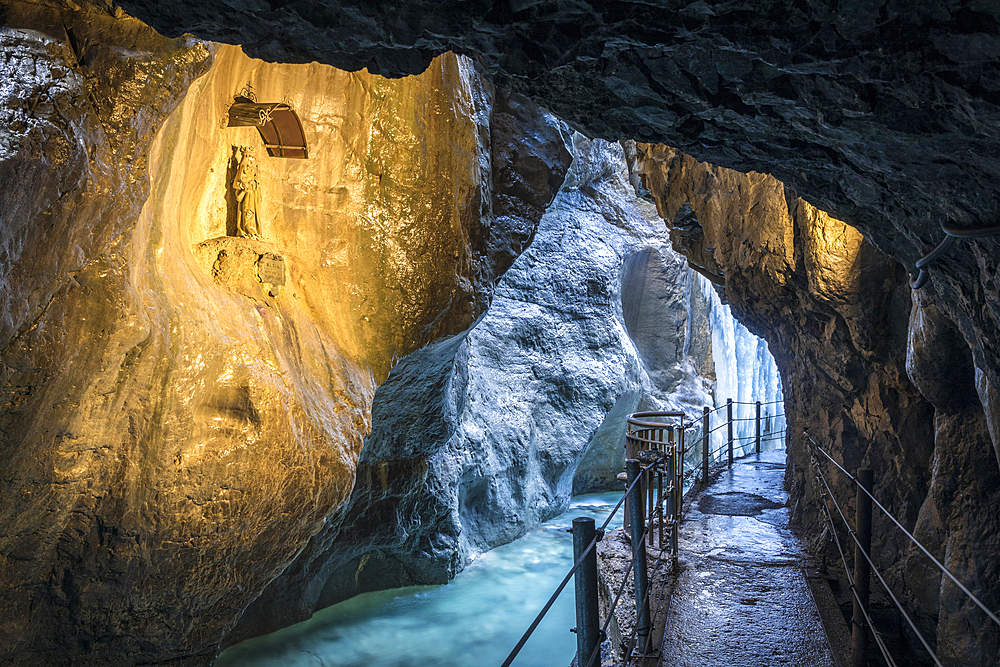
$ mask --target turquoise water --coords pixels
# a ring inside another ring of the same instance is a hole
[[[519,540],[481,555],[448,585],[414,587],[364,594],[318,612],[309,620],[272,634],[241,643],[225,651],[215,662],[215,667],[423,667],[466,667],[470,665],[499,666],[572,565],[572,535],[565,531],[576,516],[593,516],[599,527],[620,497],[618,493],[577,496],[566,513],[537,527]],[[514,662],[515,667],[568,667],[575,653],[576,636],[569,631],[575,623],[571,580]],[[622,510],[610,526],[621,526]]]

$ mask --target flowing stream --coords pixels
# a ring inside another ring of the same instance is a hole
[[[364,594],[317,612],[309,621],[231,647],[216,660],[215,667],[422,667],[467,667],[471,664],[499,666],[572,565],[572,535],[567,532],[574,517],[591,516],[601,525],[622,495],[618,493],[575,496],[567,512],[544,523],[516,541],[481,555],[448,585],[411,587]],[[569,667],[576,649],[576,636],[569,631],[575,624],[572,580],[557,600],[513,664],[518,667]],[[620,526],[622,510],[609,527]]]

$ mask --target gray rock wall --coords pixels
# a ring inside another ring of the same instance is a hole
[[[273,628],[280,609],[282,622],[364,591],[418,583],[444,583],[478,553],[510,541],[564,509],[571,493],[618,488],[615,476],[623,467],[621,436],[625,417],[634,410],[659,408],[662,398],[684,404],[670,393],[683,388],[682,369],[697,365],[682,355],[690,326],[684,306],[690,274],[667,247],[663,224],[651,204],[635,198],[627,179],[621,145],[574,137],[552,117],[551,122],[562,130],[575,159],[560,193],[541,220],[533,242],[498,283],[489,309],[468,332],[427,346],[400,361],[374,397],[372,429],[359,460],[357,485],[346,507],[330,517],[327,526],[246,615],[233,639]],[[673,347],[663,356],[658,343],[666,338]]]

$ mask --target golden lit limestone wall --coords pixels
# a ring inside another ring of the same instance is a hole
[[[234,146],[256,146],[261,198],[260,214],[263,240],[285,259],[289,280],[271,307],[299,311],[329,336],[346,358],[383,379],[392,361],[427,340],[464,329],[472,318],[478,286],[469,245],[470,226],[488,213],[490,190],[489,119],[493,95],[482,88],[469,62],[450,54],[442,56],[421,76],[393,80],[316,65],[271,65],[244,57],[238,48],[218,45],[213,70],[194,84],[152,153],[153,194],[148,210],[162,236],[163,255],[156,260],[169,268],[180,261],[201,284],[215,258],[204,256],[201,272],[190,261],[204,254],[190,250],[204,241],[234,233],[235,199],[231,187],[235,171]],[[302,119],[311,157],[306,160],[267,157],[255,128],[224,128],[225,112],[236,94],[249,83],[260,102],[287,101]],[[176,299],[191,287],[180,282]],[[224,289],[214,298],[232,299]]]
[[[878,252],[852,227],[808,205],[768,174],[745,174],[699,162],[664,145],[639,145],[633,155],[633,168],[654,197],[660,214],[673,224],[671,240],[722,287],[736,317],[767,340],[781,372],[790,431],[788,476],[796,521],[808,531],[819,551],[831,547],[819,510],[820,500],[811,467],[808,433],[849,470],[864,466],[876,470],[875,494],[890,511],[921,538],[952,571],[987,600],[1000,600],[993,555],[1000,545],[1000,479],[983,410],[977,399],[973,358],[957,330],[937,311],[912,296],[904,269]],[[874,560],[915,612],[924,632],[937,638],[937,651],[947,665],[994,665],[997,638],[975,628],[989,627],[985,616],[940,575],[878,511],[874,518]],[[856,490],[828,463],[823,465],[840,505],[850,507]],[[835,564],[839,558],[830,550],[827,561]],[[916,305],[911,320],[911,297]]]
[[[142,24],[106,8],[12,3],[4,6],[4,132],[0,134],[0,242],[3,254],[1,452],[3,456],[0,562],[0,662],[28,665],[208,664],[222,636],[265,585],[291,560],[350,491],[375,389],[395,360],[434,338],[465,329],[486,304],[493,274],[473,257],[471,229],[491,214],[491,86],[484,87],[468,62],[451,55],[439,57],[422,76],[391,80],[319,66],[279,66],[245,58],[237,48],[161,38]],[[289,101],[303,120],[312,158],[286,161],[267,157],[255,130],[222,128],[226,106],[247,82],[263,101]],[[233,145],[257,145],[263,239],[222,238],[233,225]],[[283,285],[259,285],[255,260],[263,254],[283,257]]]
[[[157,441],[142,494],[144,526],[134,527],[167,558],[193,559],[173,575],[207,604],[184,611],[183,616],[220,628],[235,622],[242,607],[289,562],[350,492],[375,389],[395,360],[437,336],[466,328],[472,321],[475,284],[468,245],[469,225],[480,220],[489,184],[488,101],[468,63],[450,55],[439,57],[422,76],[393,80],[319,66],[270,65],[244,57],[238,48],[219,46],[212,70],[194,83],[150,150],[151,195],[137,228],[134,283],[155,312],[167,357],[162,410],[150,416]],[[311,157],[307,160],[268,158],[254,129],[223,128],[222,119],[234,94],[249,83],[261,101],[287,100],[303,120]],[[258,146],[261,240],[220,239],[232,230],[234,149],[238,145]],[[256,286],[255,258],[265,254],[284,258],[285,285]]]
[[[469,279],[462,273],[468,223],[481,215],[481,178],[489,166],[475,121],[484,117],[469,68],[453,56],[442,56],[420,77],[392,80],[320,66],[270,65],[244,57],[237,47],[218,46],[213,69],[193,85],[149,152],[152,193],[139,225],[148,257],[135,279],[155,297],[157,312],[168,313],[176,367],[170,380],[174,400],[162,423],[165,438],[186,480],[176,485],[184,508],[217,530],[219,518],[184,500],[192,485],[205,491],[204,508],[220,507],[227,486],[241,488],[239,502],[223,502],[228,517],[243,525],[247,511],[268,522],[287,512],[310,514],[310,531],[350,490],[373,390],[395,360],[439,333],[468,325]],[[249,83],[261,101],[286,99],[302,118],[312,158],[305,160],[268,158],[254,128],[224,128],[223,118],[234,94]],[[235,162],[233,146],[257,146],[262,242],[233,238],[204,244],[232,232],[235,203],[231,188]],[[255,261],[239,262],[237,256],[268,253],[284,258],[285,284],[273,290],[256,289]],[[252,548],[253,533],[239,535]],[[457,315],[465,305],[467,320]]]

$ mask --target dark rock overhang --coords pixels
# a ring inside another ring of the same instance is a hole
[[[703,2],[465,2],[271,1],[263,12],[259,3],[123,0],[121,6],[170,37],[187,31],[205,39],[241,44],[248,55],[278,62],[324,62],[347,70],[365,69],[391,77],[422,72],[432,57],[448,49],[476,57],[502,86],[527,94],[591,135],[666,143],[707,161],[739,170],[771,173],[827,211],[863,228],[888,215],[907,215],[917,236],[930,243],[938,219],[974,225],[1000,216],[1000,201],[981,202],[981,191],[999,175],[1000,131],[1000,6],[987,2],[945,3],[930,0],[902,5],[884,0],[843,7],[837,1]]]
[[[857,2],[849,5],[831,0],[698,1],[652,0],[608,2],[502,1],[498,2],[272,1],[265,3],[122,0],[124,9],[171,37],[188,31],[202,38],[241,45],[249,55],[272,61],[325,63],[397,77],[422,71],[433,56],[449,49],[476,58],[501,86],[529,96],[587,134],[608,138],[666,143],[705,161],[742,171],[770,173],[812,204],[858,228],[878,248],[910,268],[942,239],[941,224],[984,228],[1000,219],[1000,5],[984,1]],[[959,247],[936,265],[932,284],[963,331],[983,368],[1000,384],[1000,354],[989,341],[1000,319],[998,308],[995,287],[967,294],[996,271],[997,240]]]

